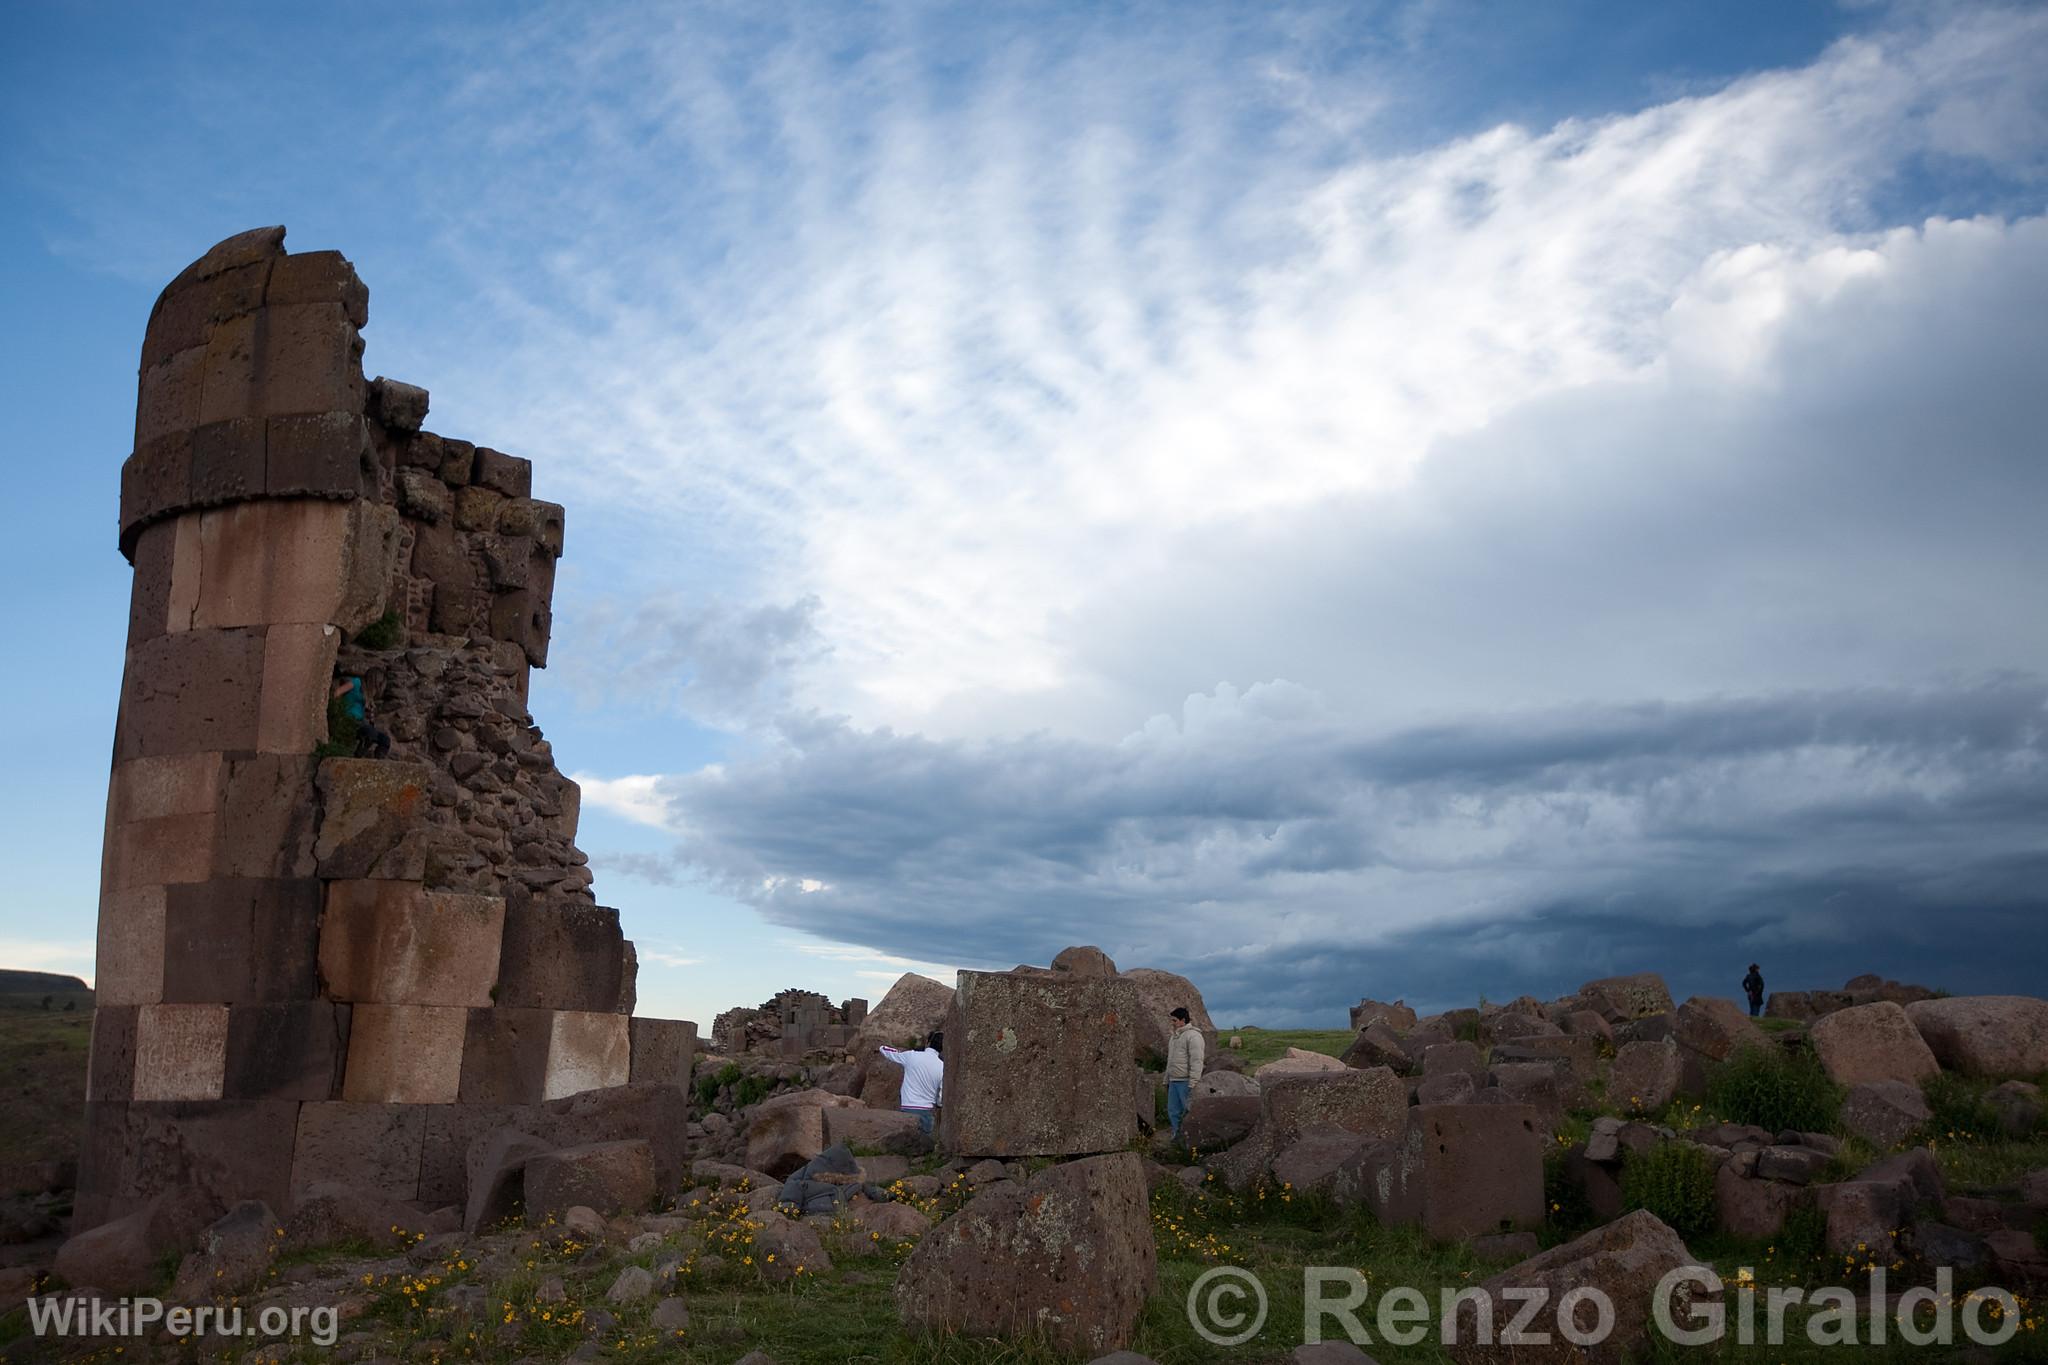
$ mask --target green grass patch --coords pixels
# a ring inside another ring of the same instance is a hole
[[[1750,1124],[1776,1132],[1787,1129],[1829,1133],[1835,1128],[1843,1096],[1842,1090],[1831,1081],[1810,1051],[1789,1052],[1779,1048],[1747,1047],[1714,1068],[1707,1078],[1706,1109],[1727,1121]]]
[[[1228,1039],[1235,1034],[1243,1037],[1244,1047],[1236,1052],[1250,1070],[1284,1056],[1290,1047],[1340,1058],[1357,1037],[1352,1030],[1268,1030],[1252,1027],[1219,1030],[1219,1044],[1227,1047]]]

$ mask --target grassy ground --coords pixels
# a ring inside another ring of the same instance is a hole
[[[76,1157],[81,1133],[91,1018],[91,996],[59,995],[47,1011],[40,1004],[44,991],[33,995],[0,995],[0,1086],[7,1094],[0,1112],[0,1166]],[[75,1007],[65,1011],[67,1001]]]
[[[1282,1057],[1290,1047],[1339,1057],[1357,1036],[1352,1030],[1268,1030],[1250,1026],[1239,1028],[1218,1028],[1219,1046],[1226,1048],[1232,1035],[1241,1036],[1245,1046],[1238,1052],[1250,1070]]]

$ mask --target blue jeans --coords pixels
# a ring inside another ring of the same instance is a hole
[[[1169,1124],[1174,1136],[1178,1137],[1183,1119],[1189,1107],[1189,1095],[1191,1082],[1184,1080],[1176,1080],[1167,1082],[1167,1115]]]
[[[920,1131],[926,1136],[931,1136],[934,1131],[934,1110],[927,1108],[914,1108],[907,1106],[900,1106],[900,1111],[917,1115]]]

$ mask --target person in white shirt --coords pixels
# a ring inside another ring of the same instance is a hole
[[[1187,1007],[1177,1007],[1169,1014],[1173,1031],[1169,1041],[1166,1070],[1168,1119],[1175,1139],[1179,1137],[1183,1119],[1188,1109],[1191,1083],[1202,1075],[1205,1058],[1205,1040],[1202,1032],[1191,1026],[1191,1016]]]
[[[943,1032],[934,1031],[928,1035],[925,1049],[900,1049],[884,1045],[879,1050],[885,1058],[903,1068],[899,1105],[900,1110],[917,1115],[921,1132],[928,1136],[934,1132],[934,1111],[942,1104],[943,1076]]]

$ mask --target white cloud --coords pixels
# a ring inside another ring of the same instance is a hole
[[[664,830],[673,828],[669,804],[661,789],[664,778],[657,774],[630,775],[607,779],[585,771],[570,775],[581,789],[581,798],[584,805],[604,810],[633,822]]]
[[[801,703],[934,733],[989,733],[1028,724],[1115,734],[1135,717],[1113,665],[1064,625],[1134,576],[1172,571],[1183,538],[1215,526],[1281,525],[1334,497],[1387,496],[1405,488],[1432,450],[1528,404],[1680,365],[1710,365],[1762,385],[1750,358],[1790,301],[1778,291],[1864,268],[1874,201],[1933,157],[1982,156],[2023,177],[2040,170],[2037,68],[2048,59],[2048,15],[1973,10],[1843,43],[1819,60],[1629,114],[1533,129],[1502,126],[1418,151],[1375,146],[1368,76],[1315,92],[1314,105],[1361,110],[1362,122],[1289,124],[1284,148],[1254,129],[1305,106],[1298,90],[1273,104],[1286,44],[1245,67],[1198,21],[1185,36],[972,54],[965,92],[932,88],[915,49],[849,24],[873,48],[848,71],[833,65],[849,33],[837,25],[776,36],[747,73],[709,61],[697,26],[589,45],[547,82],[555,134],[596,141],[634,197],[589,202],[590,242],[560,248],[554,274],[522,300],[513,358],[491,353],[500,377],[545,363],[563,382],[519,392],[470,376],[507,426],[570,455],[578,503],[605,499],[690,536],[677,548],[639,547],[656,577],[710,555],[763,603],[813,602],[818,649],[780,656]],[[670,94],[644,145],[616,140],[597,87],[652,71]],[[491,119],[528,95],[515,83],[471,92]]]

